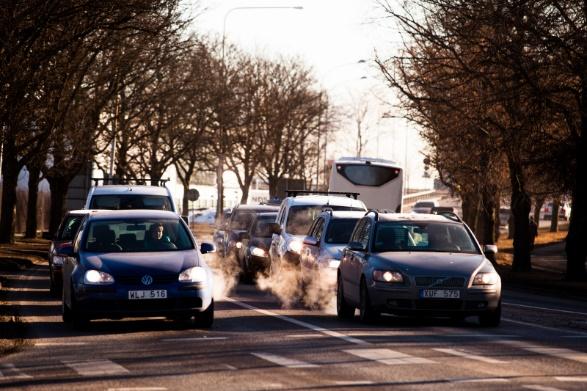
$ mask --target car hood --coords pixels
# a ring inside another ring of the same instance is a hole
[[[447,253],[425,252],[386,252],[372,255],[376,262],[384,265],[398,269],[405,273],[413,276],[418,275],[422,276],[427,275],[436,275],[445,274],[463,276],[471,276],[483,263],[488,262],[483,255],[479,254]]]
[[[158,252],[114,253],[86,254],[82,262],[86,268],[100,270],[115,275],[135,275],[147,272],[155,272],[177,274],[190,267],[203,265],[194,249],[189,251]]]

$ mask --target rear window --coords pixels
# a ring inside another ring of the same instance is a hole
[[[307,234],[311,225],[314,220],[322,211],[326,205],[300,205],[296,206],[292,206],[289,211],[286,226],[286,232],[295,235],[303,235]],[[331,205],[327,206],[334,211],[363,211],[363,208]]]
[[[271,224],[275,222],[275,217],[271,218],[266,218],[257,220],[253,231],[253,236],[258,237],[264,238],[268,238],[272,237],[272,229]]]
[[[331,244],[347,244],[349,240],[358,219],[337,219],[331,221],[328,227],[326,235],[325,242]]]
[[[254,216],[252,212],[248,211],[241,211],[237,210],[233,212],[231,217],[230,228],[234,230],[246,230],[249,226]]]
[[[90,209],[107,209],[111,210],[138,209],[168,210],[172,210],[171,203],[167,196],[143,195],[123,195],[93,195],[90,205]]]
[[[416,207],[429,207],[431,208],[435,206],[434,202],[429,202],[423,201],[425,202],[418,202],[413,206]]]
[[[400,175],[400,169],[398,168],[377,166],[362,164],[359,165],[355,164],[337,164],[337,172],[345,178],[355,185],[370,186],[381,186],[390,181],[396,178]]]

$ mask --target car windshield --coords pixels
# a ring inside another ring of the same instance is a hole
[[[90,209],[107,209],[111,210],[128,209],[142,209],[165,210],[172,210],[171,204],[169,199],[167,196],[145,195],[136,195],[138,194],[128,195],[96,195],[92,197]]]
[[[433,202],[418,202],[413,206],[416,207],[430,207],[430,208],[435,206]]]
[[[326,234],[325,242],[329,244],[345,244],[349,242],[350,237],[358,219],[336,219],[331,221],[328,227]]]
[[[329,205],[297,205],[290,208],[287,219],[286,230],[287,233],[297,235],[303,235],[307,234],[310,227],[315,218],[320,214],[326,206],[334,211],[363,211],[364,209],[356,207]]]
[[[382,222],[377,224],[372,248],[372,252],[401,251],[453,252],[456,253],[472,253],[479,254],[480,252],[472,237],[462,225],[458,224],[434,222]]]
[[[82,247],[85,251],[96,252],[140,252],[163,251],[180,251],[193,249],[194,245],[186,228],[178,219],[123,219],[121,220],[99,220],[90,222]]]
[[[263,238],[270,238],[273,232],[272,229],[271,224],[275,222],[275,217],[269,217],[265,218],[256,220],[255,226],[253,232],[253,236]]]

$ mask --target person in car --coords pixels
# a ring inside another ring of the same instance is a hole
[[[145,248],[148,250],[158,250],[175,249],[177,248],[168,235],[166,236],[164,227],[162,223],[156,223],[151,225],[145,237]]]

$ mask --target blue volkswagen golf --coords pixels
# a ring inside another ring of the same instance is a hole
[[[214,245],[205,242],[199,247],[187,226],[176,213],[166,211],[140,210],[110,211],[91,211],[82,223],[72,246],[61,247],[60,252],[64,257],[62,313],[64,322],[80,326],[92,319],[161,316],[186,321],[195,320],[196,324],[205,327],[211,327],[214,317],[213,285],[212,273],[201,254],[214,251]]]

